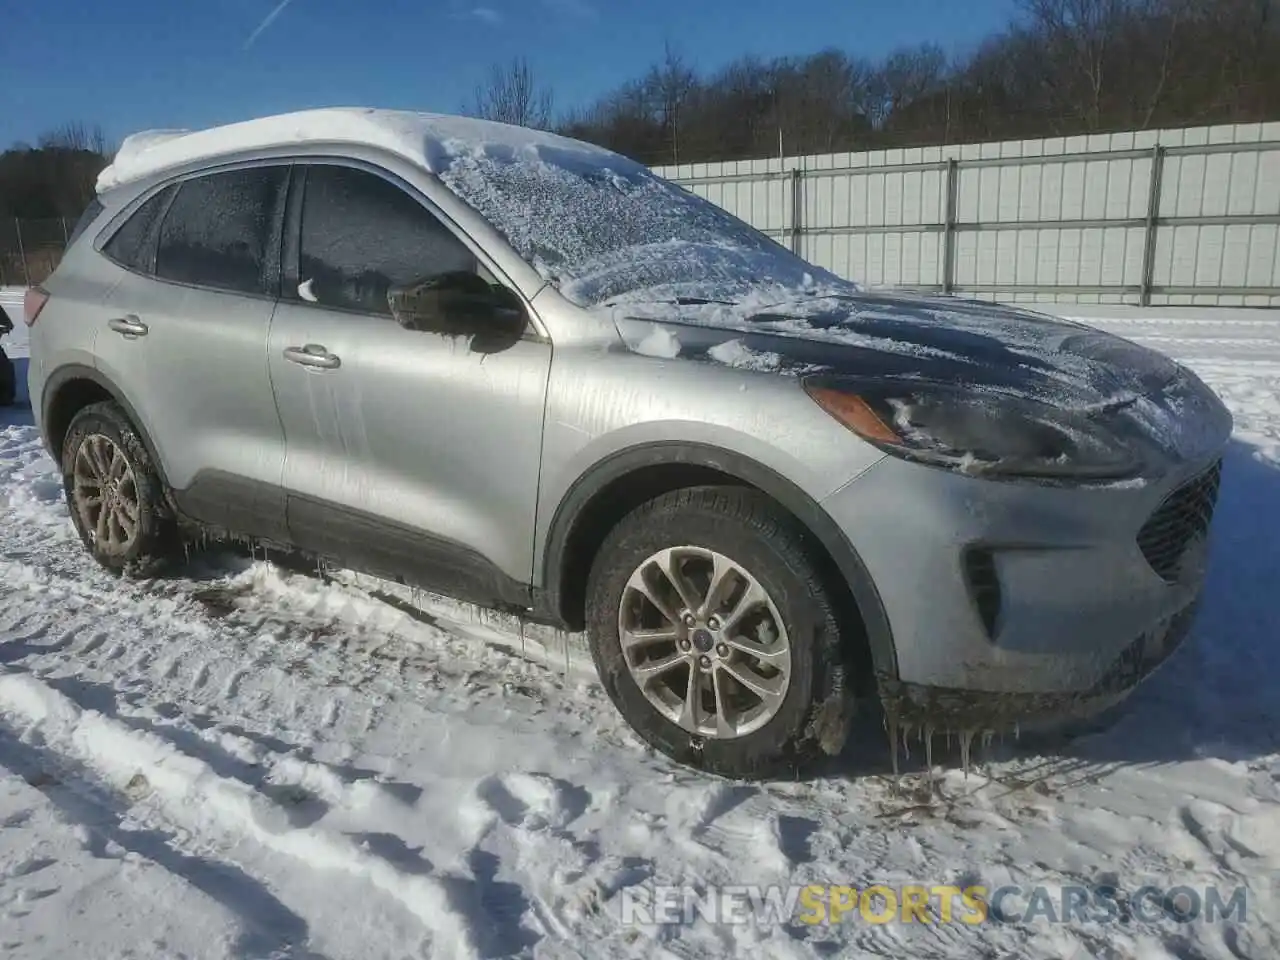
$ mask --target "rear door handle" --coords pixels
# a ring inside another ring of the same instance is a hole
[[[329,352],[323,345],[315,344],[308,344],[301,346],[286,347],[283,351],[284,358],[293,363],[307,367],[323,369],[334,369],[339,367],[341,362],[339,357]]]
[[[149,332],[149,327],[135,315],[128,315],[124,317],[110,319],[107,324],[112,330],[128,338],[134,338],[144,336]]]

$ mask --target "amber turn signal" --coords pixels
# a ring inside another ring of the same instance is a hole
[[[873,442],[900,445],[903,439],[858,395],[824,387],[806,385],[805,390],[814,401],[838,421],[861,436]]]

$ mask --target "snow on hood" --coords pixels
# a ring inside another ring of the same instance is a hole
[[[869,374],[984,383],[1049,402],[1109,404],[1148,394],[1172,380],[1177,366],[1161,354],[1081,324],[997,304],[951,298],[841,290],[829,284],[815,284],[809,293],[768,281],[738,301],[731,286],[705,284],[699,296],[687,288],[669,299],[613,301],[608,310],[616,319],[660,321],[745,333],[770,342],[743,341],[748,348],[803,357],[806,364],[861,367]],[[795,341],[811,344],[807,350]]]
[[[640,338],[655,338],[654,328],[665,325],[678,332],[684,358],[794,376],[812,375],[958,387],[998,404],[1001,396],[1028,400],[1100,419],[1122,418],[1165,449],[1190,457],[1214,448],[1230,431],[1230,419],[1216,397],[1194,375],[1160,353],[1080,323],[987,302],[866,291],[834,293],[828,288],[810,294],[769,284],[733,303],[721,285],[667,289],[668,298],[654,301],[627,298],[596,309],[611,318],[632,349]]]
[[[193,162],[227,156],[245,151],[312,142],[367,145],[385,150],[436,174],[448,167],[455,158],[487,151],[569,164],[596,163],[618,156],[602,148],[549,133],[483,120],[445,115],[360,108],[326,108],[255,119],[204,130],[149,130],[126,137],[112,163],[101,172],[96,185],[99,192]]]

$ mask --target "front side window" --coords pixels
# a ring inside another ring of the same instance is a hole
[[[390,316],[389,295],[396,289],[450,272],[475,273],[478,268],[476,257],[439,219],[398,186],[373,173],[337,165],[317,164],[308,168],[302,214],[299,253],[299,298],[326,307]]]
[[[182,181],[160,228],[155,274],[162,279],[235,292],[262,294],[270,292],[267,271],[276,218],[288,169],[280,165],[225,171]]]

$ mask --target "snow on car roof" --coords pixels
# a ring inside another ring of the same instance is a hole
[[[605,149],[557,135],[490,121],[448,115],[361,108],[325,108],[259,118],[204,130],[148,130],[129,136],[122,143],[112,163],[101,172],[96,185],[99,193],[188,163],[228,156],[245,151],[312,142],[343,143],[371,146],[395,154],[436,174],[447,168],[455,158],[493,152],[527,152],[536,158],[572,165],[634,165],[630,161]]]

